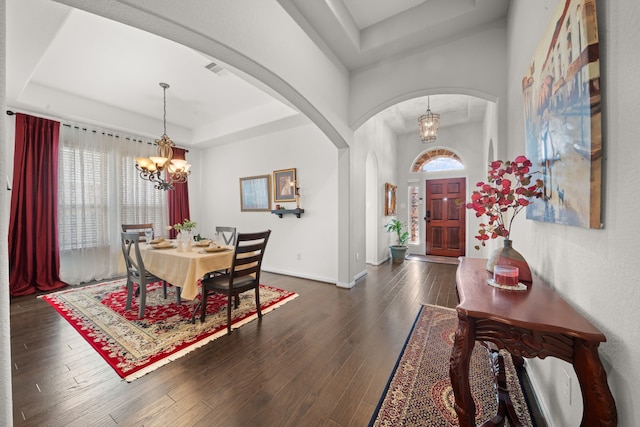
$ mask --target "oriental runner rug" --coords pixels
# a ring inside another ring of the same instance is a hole
[[[369,426],[459,426],[454,406],[454,398],[449,376],[449,362],[457,321],[457,315],[455,310],[439,306],[425,305],[421,309],[411,331],[385,390],[374,413]],[[476,342],[470,364],[470,378],[471,390],[476,406],[476,424],[478,425],[494,416],[497,410],[495,379],[487,349]],[[523,426],[534,426],[516,370],[509,354],[501,351],[504,358],[509,392],[520,421]]]
[[[200,299],[183,301],[181,305],[177,305],[176,287],[168,286],[167,298],[163,299],[161,281],[148,286],[145,318],[137,319],[138,307],[137,301],[133,300],[131,309],[125,311],[126,295],[126,280],[119,280],[101,284],[67,290],[40,296],[52,306],[72,325],[121,377],[130,382],[190,352],[227,333],[226,296],[217,294],[208,298],[206,321],[201,323],[198,316],[195,324],[191,324],[191,316]],[[261,308],[263,315],[298,297],[295,293],[260,284]],[[236,328],[257,318],[254,290],[240,295],[240,305],[232,313],[232,327]]]

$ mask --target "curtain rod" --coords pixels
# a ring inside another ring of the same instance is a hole
[[[150,141],[146,141],[130,137],[121,136],[114,133],[110,133],[103,130],[99,131],[94,129],[90,129],[76,125],[72,125],[68,123],[65,123],[58,119],[52,119],[60,122],[63,126],[72,127],[81,130],[86,131],[90,131],[94,133],[100,132],[104,135],[110,136],[112,137],[121,138],[135,142],[144,143],[151,145],[155,145],[155,143]],[[6,113],[7,115],[11,116],[15,115],[15,112],[11,110],[7,110]],[[189,150],[185,148],[183,148],[188,154]],[[23,113],[25,114],[34,115],[29,113]],[[181,148],[183,147],[176,147],[177,148]],[[46,118],[45,116],[41,118]]]

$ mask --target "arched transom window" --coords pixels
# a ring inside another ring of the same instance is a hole
[[[434,149],[427,152],[420,156],[414,163],[410,172],[430,172],[450,170],[457,170],[464,169],[464,165],[458,155],[446,149],[439,148],[441,149]]]

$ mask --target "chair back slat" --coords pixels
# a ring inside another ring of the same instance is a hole
[[[140,251],[139,244],[140,240],[140,236],[138,232],[121,232],[121,241],[123,254],[127,270],[136,277],[142,277],[146,272]]]
[[[231,246],[235,246],[236,242],[237,234],[236,227],[222,226],[216,226],[216,233],[218,233],[222,239],[225,245]]]
[[[122,230],[124,232],[131,232],[136,231],[140,237],[140,241],[146,242],[145,234],[145,230],[151,229],[153,231],[153,223],[147,223],[145,224],[121,224]]]
[[[200,305],[200,320],[204,323],[206,316],[207,297],[212,293],[220,293],[227,296],[227,330],[229,334],[232,329],[232,321],[231,314],[233,301],[236,309],[240,303],[240,294],[251,290],[255,290],[255,300],[257,316],[262,317],[260,298],[260,279],[261,267],[265,250],[271,231],[271,229],[263,232],[251,233],[237,233],[231,267],[219,274],[208,277],[202,280],[202,299]],[[191,320],[195,324],[195,310]]]
[[[121,244],[127,270],[127,293],[126,310],[130,308],[133,295],[134,283],[138,285],[137,293],[139,293],[138,319],[144,318],[146,303],[147,285],[157,282],[162,281],[163,297],[167,297],[166,287],[167,285],[165,281],[146,270],[140,249],[140,244],[141,239],[139,233],[135,231],[121,232]],[[177,291],[177,303],[181,304],[179,291]]]
[[[240,278],[247,276],[252,276],[254,281],[259,284],[261,268],[264,253],[271,231],[270,229],[264,232],[250,233],[238,233],[237,238],[233,261],[230,269],[229,280],[229,286],[233,289],[233,282]]]

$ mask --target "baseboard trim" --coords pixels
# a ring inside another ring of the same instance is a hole
[[[285,270],[261,267],[263,271],[278,274],[306,279],[322,282],[336,284],[336,279],[331,279],[324,277],[310,275],[302,274]]]
[[[537,405],[539,410],[544,418],[544,421],[548,427],[555,427],[549,411],[548,407],[546,403],[543,399],[538,398],[538,394],[537,390],[540,390],[539,384],[536,379],[536,377],[528,365],[525,359],[525,374],[531,386],[531,391],[534,395],[529,398],[534,399]]]
[[[367,275],[367,271],[365,270],[363,270],[363,271],[359,273],[354,277],[354,281],[356,282],[361,279],[365,277]]]

